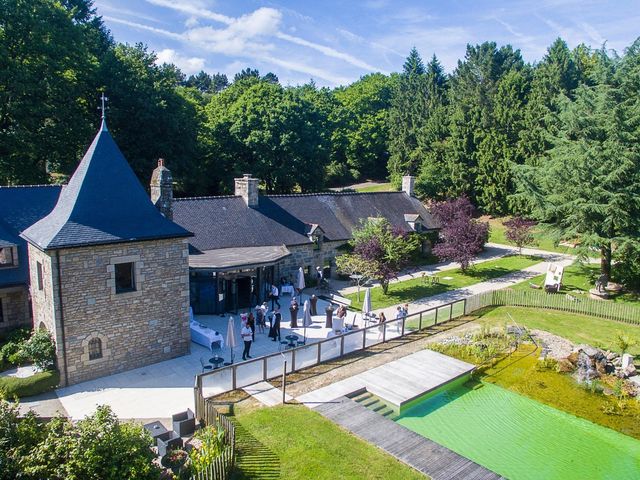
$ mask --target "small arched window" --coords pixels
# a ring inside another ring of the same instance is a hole
[[[103,354],[102,353],[102,343],[100,338],[94,338],[89,341],[88,346],[89,356],[89,360],[94,360],[102,358]]]

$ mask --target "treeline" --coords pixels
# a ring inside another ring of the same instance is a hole
[[[416,192],[426,198],[441,199],[465,194],[485,212],[495,214],[534,209],[523,194],[527,175],[518,166],[536,168],[551,158],[570,107],[584,92],[619,78],[624,65],[637,61],[638,41],[620,58],[604,49],[594,50],[582,45],[571,51],[560,38],[549,47],[547,55],[535,66],[524,62],[518,49],[489,42],[469,47],[451,75],[446,74],[434,55],[425,65],[415,49],[411,51],[400,74],[370,74],[348,86],[335,89],[319,88],[313,83],[285,88],[272,72],[263,76],[255,69],[242,70],[230,81],[225,75],[201,73],[188,78],[172,65],[156,65],[156,56],[142,45],[116,44],[93,8],[91,0],[6,0],[0,4],[0,184],[44,183],[63,180],[73,171],[97,127],[99,93],[104,90],[109,98],[108,122],[110,130],[142,182],[146,184],[158,157],[164,157],[177,182],[177,195],[217,194],[230,192],[234,177],[249,172],[262,179],[268,192],[313,191],[367,179],[390,179],[397,187],[403,174],[417,175]]]

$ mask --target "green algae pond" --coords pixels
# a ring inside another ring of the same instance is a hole
[[[490,383],[477,382],[446,387],[405,410],[396,420],[399,424],[456,452],[511,480],[548,480],[597,479],[636,480],[640,478],[640,441],[610,429],[574,416]]]

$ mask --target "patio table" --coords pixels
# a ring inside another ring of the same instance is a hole
[[[154,445],[157,445],[157,438],[162,435],[168,432],[168,431],[160,421],[155,421],[144,425],[144,427],[151,435],[153,439]]]
[[[289,342],[288,346],[292,348],[293,348],[297,345],[296,344],[295,342],[298,340],[299,336],[297,335],[289,335],[285,337]]]
[[[220,366],[224,361],[225,360],[221,357],[213,357],[209,359],[209,362],[213,365],[214,369],[216,369],[220,367]]]

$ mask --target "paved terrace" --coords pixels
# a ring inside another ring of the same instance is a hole
[[[202,371],[200,359],[207,360],[216,353],[228,362],[230,356],[228,347],[211,353],[208,349],[192,342],[190,354],[182,357],[56,390],[57,399],[51,394],[22,401],[21,410],[33,409],[46,416],[59,412],[78,420],[95,411],[96,405],[109,404],[119,418],[149,419],[168,418],[174,413],[189,408],[194,408],[193,388],[195,375]],[[464,298],[480,292],[507,287],[546,271],[548,264],[544,262],[516,273],[424,299],[419,299],[409,304],[410,313]],[[323,313],[312,318],[314,324],[306,329],[307,342],[316,342],[327,337],[330,330],[325,328],[324,309],[327,303],[320,300],[318,304],[318,312]],[[253,358],[278,352],[281,345],[270,340],[265,333],[256,333],[256,341],[252,346]],[[305,332],[303,328],[291,329],[287,308],[290,301],[290,296],[282,296],[280,302],[283,308],[283,320],[281,330],[282,339],[292,332],[302,338]],[[228,317],[205,316],[197,316],[197,320],[220,332],[226,337]],[[526,248],[523,253],[543,255],[546,260],[568,264],[573,261],[571,257]],[[513,252],[512,248],[504,246],[491,246],[479,261],[486,261]],[[440,272],[457,266],[450,264],[430,265],[425,272]],[[360,315],[349,312],[346,323],[352,323],[355,319],[356,325],[361,325]],[[395,318],[395,307],[384,309],[388,319]],[[235,362],[241,361],[242,346],[235,347]],[[421,274],[421,270],[407,274],[407,279]],[[241,322],[235,314],[238,339]],[[387,331],[389,337],[397,335],[392,328]],[[305,293],[303,300],[309,297]]]

